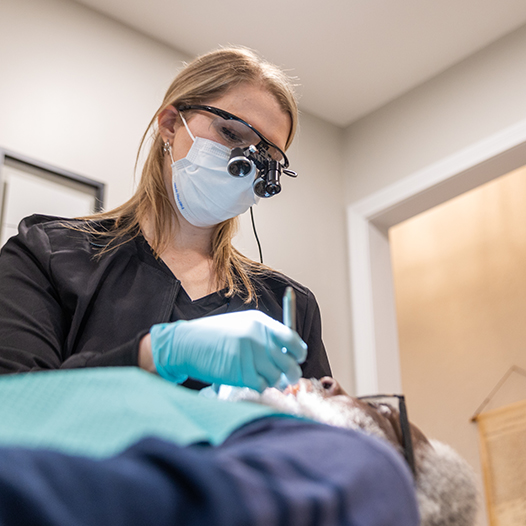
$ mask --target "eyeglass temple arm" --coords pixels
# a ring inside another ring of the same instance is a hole
[[[416,472],[415,467],[414,452],[413,447],[410,427],[405,400],[405,396],[398,396],[399,401],[400,421],[402,433],[402,438],[404,450],[404,455],[414,475]]]
[[[382,394],[365,396],[356,397],[359,399],[390,398],[397,398],[399,402],[400,423],[402,435],[402,444],[404,451],[404,456],[413,474],[416,474],[413,444],[405,399],[405,395],[388,394],[390,395]]]

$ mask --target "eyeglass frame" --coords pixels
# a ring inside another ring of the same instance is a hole
[[[235,115],[219,108],[207,105],[189,104],[191,105],[182,105],[175,107],[179,112],[190,110],[205,111],[218,116],[226,120],[235,120],[245,125],[251,130],[267,145],[278,150],[283,157],[283,161],[279,162],[285,169],[289,167],[289,161],[284,151],[269,140],[253,126]]]
[[[376,394],[378,395],[362,396],[356,397],[360,400],[387,398],[397,398],[399,402],[399,419],[402,435],[402,440],[403,454],[413,474],[416,474],[414,452],[408,415],[404,395],[392,394]]]

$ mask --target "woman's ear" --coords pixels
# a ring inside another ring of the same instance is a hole
[[[172,143],[175,135],[176,129],[176,124],[178,113],[174,106],[171,105],[161,111],[158,117],[158,126],[159,132],[164,142],[168,141],[168,142]]]

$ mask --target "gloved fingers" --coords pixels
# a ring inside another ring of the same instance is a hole
[[[275,345],[280,349],[284,347],[287,349],[288,354],[292,355],[296,360],[300,364],[304,362],[307,356],[307,345],[296,332],[282,324],[274,320],[276,324],[271,332],[272,338]]]
[[[302,375],[301,370],[297,363],[296,357],[285,348],[275,344],[276,340],[274,327],[264,326],[257,343],[252,346],[252,353],[254,361],[254,365],[257,373],[265,379],[269,386],[274,386],[280,383],[282,374],[288,377],[290,382],[296,383]],[[279,331],[294,332],[278,322],[275,322],[275,326]],[[279,342],[282,339],[278,338]],[[302,340],[298,337],[297,339]]]
[[[262,391],[274,384],[270,384],[262,377],[258,377],[253,379],[253,381],[249,382],[246,383],[239,387],[247,387],[251,389],[255,390],[261,393]]]
[[[287,378],[290,384],[294,384],[298,382],[302,375],[301,369],[297,363],[296,358],[291,355],[284,347],[280,349],[275,347],[270,350],[271,357],[276,365]]]
[[[245,311],[202,318],[190,321],[181,321],[170,324],[160,324],[151,328],[152,344],[152,352],[155,366],[160,375],[175,382],[181,382],[190,377],[204,381],[247,387],[260,391],[277,383],[282,373],[292,382],[299,380],[301,372],[296,362],[303,363],[307,354],[307,347],[297,333],[276,320],[259,311]],[[286,348],[286,353],[282,353],[282,348]]]
[[[251,378],[256,387],[252,387],[261,392],[266,388],[274,385],[279,381],[282,371],[272,358],[268,351],[268,345],[272,343],[268,337],[268,344],[264,346],[255,346],[246,361],[243,365],[243,369],[249,369],[243,373],[244,380]],[[246,387],[251,387],[247,382]]]
[[[247,349],[242,354],[240,364],[240,368],[241,376],[239,385],[236,381],[236,385],[240,387],[246,387],[261,392],[271,385],[276,373],[279,377],[279,372],[266,356],[264,348],[258,348],[254,349]]]
[[[271,334],[274,344],[280,348],[285,347],[296,359],[299,363],[303,363],[307,356],[307,345],[296,332],[287,327],[283,324],[260,311],[256,310],[249,310],[238,312],[225,314],[212,317],[208,319],[215,318],[221,330],[241,331],[237,335],[243,333],[263,344],[261,328]]]

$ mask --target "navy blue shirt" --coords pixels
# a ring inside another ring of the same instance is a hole
[[[232,434],[221,446],[213,447],[206,444],[184,447],[156,438],[146,438],[116,457],[100,459],[66,455],[50,450],[0,447],[0,526],[170,526],[174,525],[201,526],[416,526],[420,524],[412,476],[401,456],[390,445],[360,432],[290,419],[271,417],[250,423]]]

